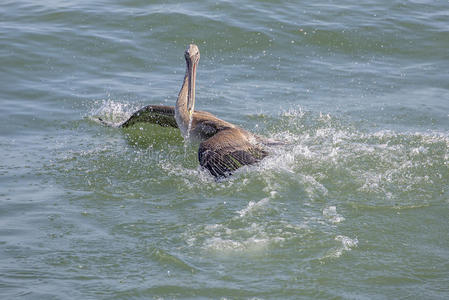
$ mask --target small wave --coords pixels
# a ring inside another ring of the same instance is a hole
[[[236,241],[229,239],[224,239],[217,237],[212,237],[206,241],[204,247],[209,250],[224,252],[235,251],[243,251],[256,252],[264,249],[270,244],[270,239],[264,238],[259,238],[251,237],[244,241]],[[280,237],[278,240],[282,240]]]
[[[151,247],[147,250],[149,251],[149,255],[152,259],[176,269],[188,271],[192,273],[199,271],[198,269],[177,255],[171,253],[163,249],[154,247]]]
[[[277,193],[276,191],[270,191],[270,196],[262,199],[257,202],[253,201],[250,201],[246,207],[241,210],[237,211],[240,217],[244,217],[257,211],[258,210],[262,209],[268,205],[269,201],[275,197]]]
[[[344,252],[349,251],[358,246],[358,240],[359,239],[355,238],[352,239],[346,236],[342,235],[337,235],[334,240],[340,243],[340,245],[330,250],[323,258],[324,259],[333,258],[337,258],[341,256]]]

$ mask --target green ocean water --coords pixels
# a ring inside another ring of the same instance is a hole
[[[35,1],[1,1],[0,7],[0,299],[448,299],[449,291],[449,1],[197,1],[184,2],[52,0]],[[287,145],[270,149],[271,155],[256,165],[242,168],[227,180],[216,181],[197,164],[197,144],[186,145],[178,131],[143,123],[128,129],[107,128],[94,121],[97,116],[118,123],[146,104],[174,105],[185,72],[184,50],[189,43],[196,43],[202,53],[198,71],[196,109],[205,110],[260,135],[287,141]]]

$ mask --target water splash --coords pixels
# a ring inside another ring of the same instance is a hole
[[[98,100],[93,102],[93,106],[88,114],[88,118],[97,123],[102,123],[98,120],[101,118],[105,122],[111,125],[111,127],[115,127],[119,125],[129,118],[139,107],[134,104],[113,100],[109,99]]]
[[[169,180],[174,176],[185,182],[182,189],[199,191],[234,188],[238,191],[268,178],[282,186],[293,186],[301,192],[301,197],[310,201],[323,201],[331,197],[336,200],[346,202],[350,199],[365,199],[370,205],[407,206],[426,203],[446,192],[444,188],[448,178],[449,137],[446,133],[430,132],[401,133],[384,130],[371,132],[358,128],[331,115],[319,115],[299,108],[290,110],[279,118],[270,119],[261,133],[271,138],[287,141],[288,146],[278,146],[270,148],[271,154],[258,164],[244,167],[236,171],[233,176],[222,182],[210,185],[211,181],[208,174],[200,170],[194,153],[188,149],[191,135],[192,118],[190,118],[187,134],[184,140],[184,146],[172,152],[170,159],[159,159],[155,162],[144,162],[148,164],[157,165]],[[102,100],[100,108],[93,110],[92,115],[99,115],[106,119],[116,122],[120,122],[128,117],[136,109],[131,105],[110,100]],[[160,129],[160,135],[166,129]],[[140,135],[144,136],[145,132],[141,131]]]
[[[189,121],[187,131],[186,137],[184,139],[184,157],[187,157],[187,150],[188,146],[190,143],[191,127],[192,127],[193,115],[189,114]]]

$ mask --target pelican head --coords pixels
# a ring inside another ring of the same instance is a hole
[[[187,65],[188,73],[188,89],[187,110],[190,117],[194,111],[195,97],[195,90],[196,70],[200,57],[200,53],[197,45],[193,44],[189,44],[185,52],[185,57]]]

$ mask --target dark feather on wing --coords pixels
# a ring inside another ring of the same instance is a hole
[[[139,122],[146,122],[150,123],[157,124],[164,127],[171,127],[178,128],[174,115],[174,106],[149,105],[144,107],[133,113],[129,119],[120,125],[120,127],[128,127],[133,125]]]
[[[217,178],[226,177],[232,174],[232,172],[245,165],[250,165],[258,162],[268,154],[263,148],[256,144],[253,144],[248,140],[246,131],[236,128],[231,128],[222,131],[205,141],[201,143],[198,152],[200,165],[209,170],[210,173]]]

